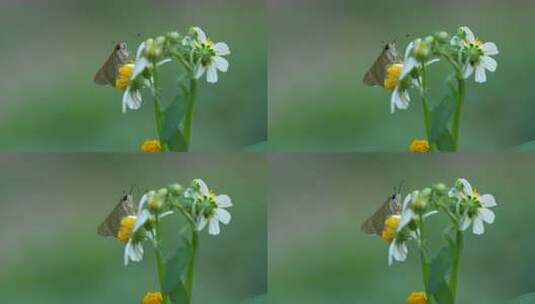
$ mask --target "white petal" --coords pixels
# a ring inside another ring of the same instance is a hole
[[[400,98],[400,102],[402,103],[398,104],[398,106],[400,109],[407,109],[409,106],[410,100],[410,96],[408,92],[408,90],[403,90],[405,91],[401,92]]]
[[[463,71],[463,77],[464,79],[468,79],[472,74],[474,70],[474,69],[471,64],[468,63],[464,66]]]
[[[217,83],[218,79],[217,70],[216,65],[213,63],[207,67],[207,82],[210,83]]]
[[[138,47],[136,53],[136,62],[138,62],[141,57],[143,50],[144,52],[145,46],[145,42],[142,42]]]
[[[203,74],[204,74],[206,69],[205,68],[202,64],[201,65],[200,63],[196,65],[194,71],[194,77],[197,79],[201,78]]]
[[[462,192],[467,195],[473,195],[473,188],[472,188],[470,183],[465,179],[463,178],[461,178],[457,181],[461,183],[463,188]]]
[[[206,196],[210,194],[209,189],[206,183],[201,179],[197,179],[193,180],[193,182],[196,186],[200,194]]]
[[[216,204],[220,207],[227,208],[232,206],[231,198],[227,195],[217,195],[215,199]]]
[[[122,113],[126,113],[127,111],[128,98],[130,98],[128,90],[125,90],[124,94],[123,92],[122,103]]]
[[[475,41],[475,36],[473,32],[466,26],[464,26],[460,28],[462,29],[466,36],[466,41],[468,41],[470,43],[474,43]]]
[[[495,55],[499,54],[498,48],[497,47],[495,43],[491,42],[486,42],[481,47],[485,55]]]
[[[489,194],[483,194],[479,199],[480,202],[483,207],[493,207],[497,205],[497,204],[493,195]]]
[[[485,208],[479,208],[479,215],[480,219],[489,224],[491,224],[493,223],[495,219],[495,215],[493,211],[489,209]]]
[[[126,245],[124,251],[124,263],[126,267],[128,265],[130,253],[132,244],[131,245],[131,241],[129,241]]]
[[[226,43],[222,42],[219,42],[214,45],[214,50],[216,55],[219,56],[229,55],[231,53],[230,50],[230,49]]]
[[[217,208],[215,211],[215,215],[218,219],[218,220],[224,224],[229,224],[231,220],[231,214],[226,210],[221,208]]]
[[[206,225],[208,221],[204,216],[200,216],[198,220],[197,226],[197,230],[199,231],[203,230]]]
[[[145,193],[140,200],[138,207],[138,212],[136,213],[140,214],[142,210],[143,210],[145,206],[148,202],[148,195],[149,194]]]
[[[410,42],[407,46],[406,50],[405,51],[404,60],[409,59],[407,58],[411,57],[412,49],[413,51],[415,44],[413,40],[412,42]]]
[[[388,256],[388,261],[389,265],[392,265],[393,261],[394,249],[395,244],[395,240],[393,241],[392,241],[389,247]]]
[[[491,57],[487,56],[482,56],[481,59],[481,65],[488,70],[492,72],[494,72],[497,68],[497,64],[496,60]]]
[[[157,65],[158,66],[160,66],[164,64],[173,61],[169,58],[165,58],[167,59],[164,59],[158,62]]]
[[[473,233],[477,235],[480,235],[484,233],[484,225],[482,220],[478,218],[474,218],[473,223]]]
[[[426,218],[432,215],[437,214],[438,214],[438,211],[434,210],[436,211],[431,211],[427,213],[422,216],[424,218]]]
[[[222,71],[223,72],[227,72],[229,67],[229,65],[228,61],[224,58],[219,56],[215,56],[213,59],[214,63],[218,70]]]
[[[403,212],[402,217],[399,224],[398,225],[397,230],[398,232],[402,230],[413,218],[414,216],[414,212],[411,210],[413,209],[408,208]]]
[[[436,58],[431,60],[430,60],[425,63],[426,66],[428,66],[435,63],[440,61],[440,59]]]
[[[459,229],[463,231],[465,230],[469,227],[472,222],[472,219],[466,215],[464,215],[461,219],[460,225]]]
[[[478,83],[482,83],[486,82],[486,75],[485,68],[482,66],[480,65],[476,67],[475,80]]]
[[[201,42],[202,43],[206,43],[207,41],[207,37],[205,33],[201,28],[197,27],[192,27],[192,30],[196,32],[197,36],[197,40]]]
[[[401,73],[399,77],[399,79],[403,79],[415,68],[418,63],[418,61],[413,57],[407,57],[403,63],[403,68]]]
[[[131,79],[135,79],[136,78],[146,69],[149,64],[149,60],[144,57],[143,57],[136,61],[134,70],[132,74]]]
[[[140,212],[142,213],[138,214],[136,222],[133,229],[134,232],[138,230],[140,227],[144,226],[147,221],[148,221],[150,217],[150,212],[146,209],[142,211]]]
[[[213,235],[217,235],[220,233],[219,222],[217,218],[214,217],[209,220],[209,234]]]

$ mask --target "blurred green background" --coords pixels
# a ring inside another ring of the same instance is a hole
[[[425,157],[385,153],[381,154],[278,155],[270,157],[269,232],[269,263],[268,278],[269,300],[275,303],[364,303],[368,304],[405,303],[409,292],[422,290],[419,256],[411,243],[407,261],[389,267],[387,260],[388,245],[381,239],[366,235],[360,231],[360,226],[386,199],[401,180],[405,181],[404,192],[425,187],[435,182],[453,183],[458,177],[465,177],[482,193],[492,193],[497,201],[495,224],[486,226],[485,235],[476,236],[469,232],[465,238],[465,250],[461,262],[457,303],[474,303],[499,304],[525,293],[535,291],[535,275],[533,229],[534,200],[532,191],[533,187],[535,156],[524,154],[490,154],[436,155]],[[434,237],[431,245],[436,251],[442,243],[440,235],[447,222],[444,215],[432,219],[427,226]]]
[[[488,73],[488,82],[483,85],[476,84],[473,79],[468,82],[466,101],[462,117],[460,150],[483,151],[505,149],[535,139],[533,120],[535,116],[534,95],[531,75],[535,65],[532,54],[535,44],[532,31],[535,25],[533,17],[535,2],[514,0],[435,1],[421,0],[396,1],[384,0],[341,0],[333,1],[311,0],[270,0],[270,23],[269,66],[269,84],[270,146],[276,150],[367,151],[407,151],[412,138],[425,137],[421,101],[415,93],[409,110],[390,114],[390,94],[382,88],[367,87],[362,82],[363,75],[376,59],[386,41],[398,39],[398,48],[402,54],[409,40],[440,30],[454,32],[460,25],[468,25],[484,41],[494,41],[501,51],[497,57],[498,67],[496,73]],[[431,95],[436,103],[441,100],[442,81],[446,65],[441,63],[431,69]]]
[[[216,41],[226,41],[231,49],[229,73],[221,73],[218,85],[210,85],[203,79],[197,101],[193,130],[192,150],[236,150],[267,139],[267,43],[265,2],[255,0],[165,0],[75,1],[61,0],[31,1],[0,1],[0,55],[0,65],[4,69],[0,79],[0,150],[45,151],[138,151],[143,140],[156,137],[152,101],[148,94],[144,95],[146,103],[138,112],[121,113],[122,93],[110,87],[101,87],[93,84],[93,76],[108,57],[117,41],[127,40],[132,55],[142,40],[174,30],[184,33],[193,25],[199,25]],[[164,98],[171,98],[175,78],[171,65],[165,65],[167,83],[163,85]]]
[[[123,265],[123,245],[115,239],[102,238],[96,234],[97,227],[116,204],[124,191],[134,184],[141,190],[158,188],[173,182],[188,184],[194,178],[202,177],[216,193],[228,194],[232,197],[234,205],[230,210],[233,218],[229,225],[223,225],[220,236],[214,237],[203,231],[200,235],[200,245],[195,276],[193,303],[212,303],[235,304],[246,298],[265,293],[267,276],[266,164],[265,157],[252,154],[227,154],[211,155],[190,153],[169,155],[94,154],[9,154],[0,154],[0,163],[3,173],[0,179],[0,230],[0,293],[4,302],[25,304],[38,303],[140,303],[145,290],[158,290],[155,258],[151,247],[146,243],[144,260],[140,264]],[[169,229],[175,221],[176,217],[163,221],[167,228],[163,236],[167,245],[172,241],[178,230]]]

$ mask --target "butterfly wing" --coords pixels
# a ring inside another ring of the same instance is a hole
[[[364,233],[369,234],[382,235],[384,228],[384,223],[386,219],[395,213],[399,213],[400,209],[399,198],[400,197],[399,193],[395,193],[386,200],[378,210],[362,224],[361,229]]]
[[[124,217],[129,216],[135,214],[135,208],[132,195],[128,194],[123,197],[106,218],[98,227],[97,232],[100,236],[109,237],[117,237],[119,230],[121,221]]]
[[[397,53],[394,43],[390,43],[385,46],[383,50],[370,69],[366,73],[363,78],[363,83],[370,86],[384,86],[384,82],[386,75],[386,70],[388,66],[394,63],[399,62],[399,56]]]
[[[115,81],[117,77],[120,66],[127,63],[129,59],[128,52],[126,47],[126,43],[122,42],[117,44],[112,53],[106,61],[95,75],[94,78],[94,82],[99,85],[108,85],[115,86]]]

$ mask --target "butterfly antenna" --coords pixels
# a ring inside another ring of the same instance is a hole
[[[401,180],[398,186],[396,194],[397,193],[401,193],[402,188],[405,182],[404,180]]]

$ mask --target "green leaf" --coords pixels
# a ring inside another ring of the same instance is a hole
[[[455,152],[456,149],[453,137],[447,128],[446,130],[439,139],[435,141],[435,143],[439,151],[446,152]]]
[[[162,134],[162,141],[167,144],[167,145],[171,151],[187,151],[187,144],[183,134],[181,130],[181,125],[185,115],[185,94],[178,94],[173,101],[170,106],[167,107],[164,112],[164,118]]]
[[[535,293],[529,293],[518,297],[507,303],[512,304],[535,304]]]
[[[452,116],[455,109],[455,103],[451,95],[447,95],[432,111],[432,121],[430,139],[431,142],[436,143],[442,138],[445,133],[449,133],[448,128],[448,124]]]
[[[240,304],[263,304],[267,303],[267,297],[264,293],[264,295],[259,295],[252,298],[247,299],[241,302]]]
[[[449,271],[451,267],[452,263],[452,252],[450,246],[444,246],[436,256],[431,260],[430,267],[431,267],[427,287],[427,294],[432,295],[436,294],[442,289],[445,282],[445,276]]]
[[[442,282],[438,290],[434,295],[435,301],[436,299],[437,304],[452,304],[454,303],[453,296],[450,289],[449,289],[448,285],[444,279],[442,279]]]
[[[165,268],[164,293],[169,296],[173,303],[179,304],[188,303],[190,297],[187,292],[183,281],[192,253],[191,245],[188,239],[183,236],[180,236],[180,240],[173,256],[165,262]]]

